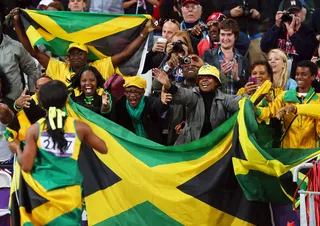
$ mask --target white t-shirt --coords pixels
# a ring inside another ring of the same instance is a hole
[[[7,125],[5,125],[0,122],[0,163],[3,162],[7,161],[13,158],[13,153],[9,150],[8,143],[4,137],[3,134],[5,130]]]

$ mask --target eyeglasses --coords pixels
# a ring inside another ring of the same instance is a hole
[[[144,91],[132,90],[125,90],[125,94],[129,96],[132,95],[138,96],[144,93],[142,92]]]
[[[165,23],[170,21],[171,22],[175,24],[179,27],[180,27],[180,25],[179,21],[178,21],[174,19],[166,19],[163,24],[165,24]]]
[[[182,6],[182,10],[189,10],[190,9],[195,10],[201,8],[201,6],[199,5],[195,5],[189,4],[191,5]]]

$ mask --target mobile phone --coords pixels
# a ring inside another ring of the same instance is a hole
[[[156,19],[153,23],[156,28],[159,24],[159,23]]]
[[[255,77],[249,77],[249,82],[251,82],[255,84],[257,84],[257,78]]]
[[[182,121],[180,124],[181,128],[183,129],[185,127],[186,123],[186,121]]]

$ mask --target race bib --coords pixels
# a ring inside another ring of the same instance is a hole
[[[47,132],[42,132],[40,138],[40,148],[43,149],[52,154],[59,157],[68,157],[72,155],[73,154],[76,138],[76,134],[72,133],[66,133],[65,132],[64,137],[67,141],[67,149],[63,154],[58,148],[57,142],[55,145],[51,137],[50,138]]]

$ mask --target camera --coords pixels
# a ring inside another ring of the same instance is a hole
[[[281,17],[282,22],[291,22],[292,20],[292,14],[287,12],[283,13],[283,15]]]
[[[172,52],[179,53],[183,53],[185,52],[183,48],[183,44],[185,44],[180,40],[177,41],[172,43],[173,47],[172,48]]]
[[[201,28],[202,32],[208,32],[210,30],[209,26],[204,24],[205,25],[201,25]]]
[[[245,1],[243,1],[241,5],[240,6],[240,7],[243,11],[243,16],[247,17],[250,16],[251,13],[250,12],[249,4]]]
[[[316,62],[316,64],[320,69],[320,58],[318,58]]]
[[[184,56],[186,57],[179,57],[179,65],[181,65],[190,64],[191,62],[191,58],[188,56]]]

